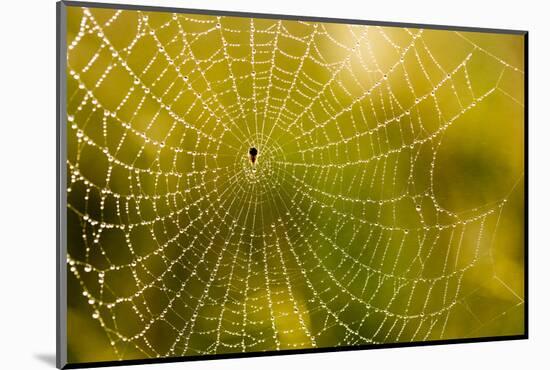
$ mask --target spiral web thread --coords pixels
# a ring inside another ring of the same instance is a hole
[[[502,285],[509,301],[488,319],[479,319],[467,300],[477,289],[463,290],[464,276],[487,261],[492,266],[493,243],[509,193],[496,201],[456,213],[438,203],[433,172],[444,134],[464,116],[495,94],[505,96],[512,105],[524,106],[520,98],[499,83],[506,74],[523,77],[523,71],[470,40],[467,33],[447,31],[450,43],[461,43],[460,58],[451,66],[440,61],[425,39],[426,30],[401,28],[78,8],[72,14],[79,20],[68,40],[68,157],[69,281],[83,295],[69,296],[69,306],[85,300],[86,319],[100,327],[117,359],[158,357],[431,340],[476,336],[476,331],[523,305],[523,293],[509,286],[495,271],[488,276]],[[481,57],[499,77],[480,92],[468,68]],[[478,323],[463,333],[446,331],[456,310],[468,311]],[[258,162],[252,165],[247,152],[252,146],[258,149]],[[129,42],[120,42],[121,31]]]

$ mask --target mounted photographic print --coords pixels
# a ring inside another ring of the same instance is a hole
[[[288,16],[72,2],[60,2],[58,12],[58,366],[64,368],[282,354],[527,338],[527,192],[527,89],[527,32]]]

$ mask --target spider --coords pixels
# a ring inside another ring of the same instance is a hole
[[[255,147],[251,147],[249,151],[250,159],[253,165],[254,164],[255,164],[256,159],[258,152],[258,151]]]

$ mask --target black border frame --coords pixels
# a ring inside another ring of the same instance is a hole
[[[415,347],[448,344],[478,343],[527,339],[529,330],[528,247],[529,232],[528,211],[528,186],[529,182],[528,169],[528,114],[529,108],[528,99],[529,61],[528,48],[529,32],[525,30],[500,29],[394,22],[276,14],[168,7],[61,0],[56,3],[56,125],[57,132],[56,151],[56,241],[57,245],[56,258],[56,366],[60,369],[66,369],[181,362],[283,355],[365,350],[372,349]],[[66,269],[66,169],[65,163],[66,153],[66,81],[66,6],[142,11],[210,15],[268,19],[363,25],[455,31],[521,35],[524,39],[524,195],[524,334],[499,336],[465,338],[411,342],[403,342],[333,347],[257,352],[231,353],[128,360],[121,360],[75,363],[67,363],[67,327],[66,316],[67,312]]]

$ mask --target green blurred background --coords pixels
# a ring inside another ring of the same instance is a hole
[[[68,220],[68,357],[70,363],[112,360],[259,351],[511,335],[524,333],[524,37],[514,35],[336,24],[69,7],[67,14]],[[252,146],[259,150],[257,163],[252,164],[247,153]]]

